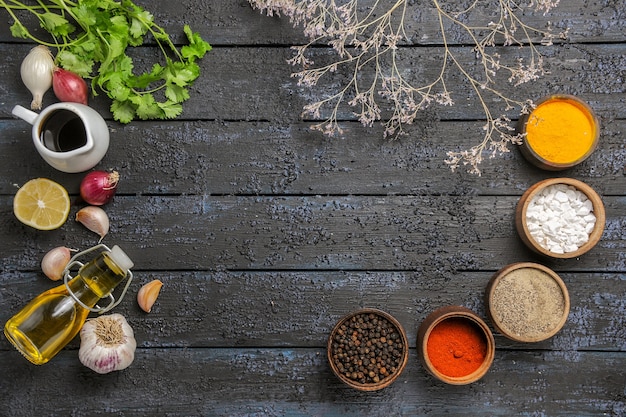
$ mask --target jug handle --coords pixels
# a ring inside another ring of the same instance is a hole
[[[38,114],[19,105],[17,105],[12,109],[12,114],[25,121],[32,125],[33,125],[35,121],[38,116]]]

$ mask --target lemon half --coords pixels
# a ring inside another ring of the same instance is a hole
[[[71,202],[67,191],[63,186],[51,180],[44,178],[36,178],[27,182],[19,189],[14,198],[13,205],[14,214],[21,222],[34,228],[40,230],[51,230],[56,229],[63,225],[67,219],[70,211]]]

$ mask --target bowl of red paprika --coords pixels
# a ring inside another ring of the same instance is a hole
[[[423,365],[430,374],[443,382],[454,385],[465,385],[478,381],[487,373],[493,361],[495,354],[495,343],[493,335],[486,323],[475,313],[469,309],[461,306],[446,306],[438,309],[429,314],[421,324],[418,330],[417,343],[418,354]]]

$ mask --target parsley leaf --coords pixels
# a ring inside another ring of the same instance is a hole
[[[167,102],[158,103],[158,107],[159,106],[163,112],[164,117],[168,119],[172,119],[178,117],[182,112],[182,105],[178,103],[174,103],[170,101],[165,101]]]
[[[12,36],[16,37],[17,38],[27,38],[29,34],[28,30],[20,23],[22,22],[15,22],[10,28]]]
[[[184,25],[184,32],[186,35],[190,45],[186,45],[181,48],[182,56],[191,62],[195,61],[196,58],[202,58],[206,53],[212,49],[211,45],[207,42],[202,39],[198,33],[193,33],[188,25]]]
[[[135,107],[127,100],[122,101],[114,100],[111,106],[111,110],[114,116],[114,118],[122,123],[128,123],[132,121],[136,116]]]
[[[40,13],[41,27],[45,29],[49,32],[54,35],[61,36],[66,36],[70,34],[74,30],[74,26],[69,23],[64,17],[58,14],[51,12]]]

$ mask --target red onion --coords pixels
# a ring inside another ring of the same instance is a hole
[[[104,171],[91,171],[83,179],[80,186],[80,194],[82,198],[86,203],[97,206],[104,205],[112,199],[116,191],[119,179],[119,174],[115,171],[110,172]]]
[[[65,102],[75,102],[87,105],[88,101],[88,90],[86,82],[79,75],[58,67],[53,72],[53,80],[52,84],[54,93],[59,100]]]

